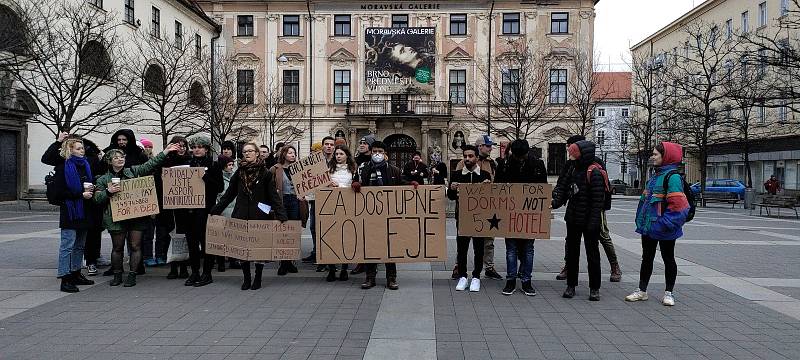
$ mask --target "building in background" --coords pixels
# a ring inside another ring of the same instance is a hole
[[[608,174],[610,180],[619,179],[630,185],[638,178],[636,159],[631,153],[630,133],[628,127],[630,123],[631,97],[631,72],[598,72],[593,75],[598,78],[598,88],[605,90],[595,106],[594,140],[597,145],[597,156],[605,161]]]

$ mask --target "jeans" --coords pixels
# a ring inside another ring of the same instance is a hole
[[[84,252],[87,233],[86,229],[77,230],[73,229],[61,229],[61,234],[57,275],[59,278],[81,269]]]
[[[677,276],[677,266],[674,254],[675,240],[656,240],[646,236],[642,236],[642,245],[643,251],[640,272],[639,289],[646,292],[653,269],[653,263],[657,245],[661,251],[661,256],[665,266],[665,277],[666,283],[665,290],[672,292]]]
[[[480,278],[480,273],[481,273],[484,260],[484,237],[477,237],[457,236],[457,260],[459,273],[459,277],[467,277],[467,260],[470,241],[472,239],[473,255],[473,263],[474,269],[472,273],[472,278]]]
[[[507,278],[509,280],[513,280],[517,278],[518,268],[517,261],[521,261],[521,270],[522,274],[521,279],[522,282],[530,281],[532,278],[531,274],[532,274],[534,259],[534,239],[518,239],[508,238],[505,240],[506,248]]]
[[[593,290],[599,289],[601,284],[600,255],[598,245],[599,232],[596,230],[588,230],[574,224],[567,224],[567,242],[568,246],[567,273],[567,286],[574,287],[578,285],[578,280],[581,237],[583,237],[584,244],[587,259],[589,275],[589,287]]]

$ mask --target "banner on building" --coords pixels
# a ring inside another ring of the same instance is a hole
[[[322,152],[315,152],[308,156],[299,160],[289,166],[289,172],[291,176],[291,180],[294,185],[297,197],[302,199],[304,196],[318,188],[327,187],[331,181],[328,164],[324,155]]]
[[[459,197],[458,208],[459,212],[458,225],[458,236],[464,236],[537,239],[550,239],[552,185],[519,183],[512,184],[500,183],[487,183],[485,184],[459,184],[458,191]]]
[[[445,186],[420,186],[416,189],[410,186],[394,187],[362,187],[359,194],[348,188],[323,188],[316,191],[316,259],[318,264],[359,263],[387,263],[443,261],[447,260],[445,226],[446,218]]]
[[[158,214],[159,208],[155,186],[154,177],[151,175],[142,177],[122,180],[120,181],[121,191],[110,197],[110,202],[112,213],[112,218],[114,222]]]
[[[433,94],[435,83],[436,40],[434,27],[408,27],[406,28],[367,28],[365,40],[365,88],[367,94]]]
[[[300,244],[302,228],[300,221],[287,221],[282,223],[276,220],[244,220],[227,218],[220,216],[209,216],[206,229],[206,253],[213,255],[225,256],[247,261],[260,261],[295,260],[300,258]]]
[[[162,199],[162,204],[164,209],[206,208],[206,198],[205,183],[202,178],[205,174],[205,167],[185,167],[180,167],[162,168],[162,182],[163,186]]]

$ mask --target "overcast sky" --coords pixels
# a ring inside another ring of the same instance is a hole
[[[596,6],[595,33],[595,52],[599,53],[601,66],[606,70],[623,71],[627,70],[626,62],[630,59],[630,47],[667,25],[693,8],[694,5],[699,5],[704,0],[601,0]]]

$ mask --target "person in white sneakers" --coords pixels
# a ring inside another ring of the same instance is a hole
[[[666,306],[672,306],[676,303],[672,293],[677,275],[677,265],[675,259],[674,251],[676,240],[683,235],[682,227],[687,220],[691,209],[684,190],[684,182],[677,169],[682,160],[683,151],[681,145],[675,143],[663,142],[656,146],[650,158],[651,164],[655,167],[654,174],[648,182],[646,188],[641,196],[636,215],[636,232],[642,235],[642,246],[643,252],[640,273],[639,288],[625,298],[626,301],[643,301],[648,299],[647,288],[652,272],[656,248],[659,247],[665,267],[666,286],[662,304]]]
[[[474,268],[472,275],[472,279],[469,285],[469,291],[476,292],[480,290],[480,275],[483,267],[484,247],[484,238],[480,237],[459,236],[457,238],[457,255],[458,283],[456,287],[456,291],[462,291],[466,289],[468,284],[467,275],[467,257],[469,248],[470,240],[472,241],[474,259],[473,257]],[[487,183],[491,182],[491,175],[486,171],[481,169],[477,164],[477,156],[478,152],[476,147],[471,145],[462,146],[464,168],[454,171],[451,175],[451,182],[447,194],[449,199],[458,201],[458,188],[460,183]],[[456,206],[456,219],[458,219],[458,205]],[[457,221],[457,230],[459,227],[458,220]]]

